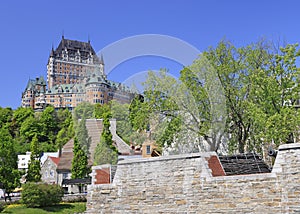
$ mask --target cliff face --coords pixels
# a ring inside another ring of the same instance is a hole
[[[288,144],[280,146],[278,154],[272,172],[258,174],[225,176],[221,173],[216,178],[211,173],[216,170],[210,167],[217,164],[208,164],[212,160],[217,161],[217,156],[214,152],[151,158],[147,159],[135,159],[120,161],[118,164],[116,174],[112,184],[90,185],[88,189],[87,202],[87,209],[86,213],[292,213],[300,211],[300,144]]]

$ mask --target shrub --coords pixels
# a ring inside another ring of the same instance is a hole
[[[57,185],[52,185],[41,183],[28,183],[23,186],[23,188],[21,202],[27,206],[28,207],[41,207],[50,206],[54,204],[56,204],[62,201],[63,191],[61,187]]]
[[[0,212],[2,212],[3,211],[5,207],[5,203],[4,202],[0,202]]]

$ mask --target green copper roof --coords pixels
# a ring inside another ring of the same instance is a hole
[[[54,94],[57,93],[84,93],[85,91],[85,89],[84,84],[61,84],[59,85],[53,86],[50,90],[49,88],[47,92],[48,94],[52,93]]]
[[[43,76],[39,76],[41,77],[37,77],[36,79],[29,79],[25,90],[35,90],[35,86],[38,85],[46,86],[46,81],[45,81]],[[43,92],[43,89],[40,91]]]

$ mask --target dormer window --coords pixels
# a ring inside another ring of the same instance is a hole
[[[152,146],[148,145],[146,147],[146,153],[147,155],[151,154],[151,147]]]
[[[63,91],[61,86],[59,86],[58,89],[58,93],[62,93]]]
[[[78,92],[77,88],[74,86],[72,90],[73,94],[74,93]]]

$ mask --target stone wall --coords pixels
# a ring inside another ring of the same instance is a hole
[[[296,213],[300,212],[300,144],[288,144],[280,146],[279,151],[273,169],[271,173],[231,176],[221,176],[213,177],[208,161],[213,156],[217,156],[214,152],[143,159],[126,160],[119,162],[114,181],[112,184],[90,185],[88,189],[87,202],[87,209],[86,213],[200,213]]]

